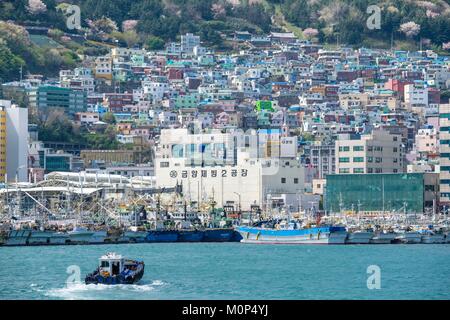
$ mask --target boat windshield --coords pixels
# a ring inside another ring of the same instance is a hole
[[[107,261],[101,261],[101,267],[104,268],[108,268],[109,266],[109,262]]]

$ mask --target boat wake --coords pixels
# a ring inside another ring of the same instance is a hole
[[[160,280],[153,280],[155,281],[148,282],[142,281],[137,284],[128,285],[124,284],[114,285],[92,284],[77,283],[71,284],[61,288],[57,288],[45,289],[35,284],[31,285],[32,290],[39,292],[48,298],[52,298],[68,300],[95,300],[108,299],[106,300],[115,299],[133,299],[132,293],[145,292],[149,292],[154,290],[158,287],[163,286],[164,282]],[[139,299],[146,298],[142,296],[135,296]]]

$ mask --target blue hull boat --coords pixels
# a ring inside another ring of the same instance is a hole
[[[178,238],[178,231],[162,230],[160,231],[149,231],[145,239],[146,242],[177,242]]]
[[[231,241],[233,237],[234,231],[233,229],[224,228],[221,228],[217,229],[206,229],[204,232],[204,237],[203,241],[206,242],[229,242]]]
[[[204,238],[204,233],[203,231],[191,230],[185,230],[183,231],[179,231],[178,238],[178,242],[202,242]]]

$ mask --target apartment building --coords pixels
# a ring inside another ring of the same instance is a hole
[[[336,174],[343,174],[381,173],[399,173],[404,172],[405,166],[405,159],[404,148],[401,135],[395,134],[391,134],[387,131],[380,129],[374,129],[371,134],[362,135],[352,134],[341,134],[335,144]]]
[[[439,140],[440,162],[440,205],[450,205],[450,104],[441,104],[439,108]]]
[[[6,169],[6,152],[7,148],[6,143],[7,143],[6,130],[6,114],[5,107],[1,106],[0,107],[0,183],[6,182],[5,181]]]

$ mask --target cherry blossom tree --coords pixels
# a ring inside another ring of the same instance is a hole
[[[124,20],[122,24],[122,29],[124,32],[131,31],[135,29],[138,23],[138,20]]]
[[[418,35],[420,31],[421,27],[420,25],[412,21],[408,22],[407,22],[400,25],[400,29],[399,30],[403,33],[409,38],[411,38]]]
[[[319,34],[319,31],[317,29],[311,28],[307,28],[303,30],[303,34],[306,38],[311,39],[315,37]]]
[[[40,14],[45,12],[47,11],[47,7],[45,3],[44,3],[40,0],[29,0],[27,8],[28,12],[34,15]]]

